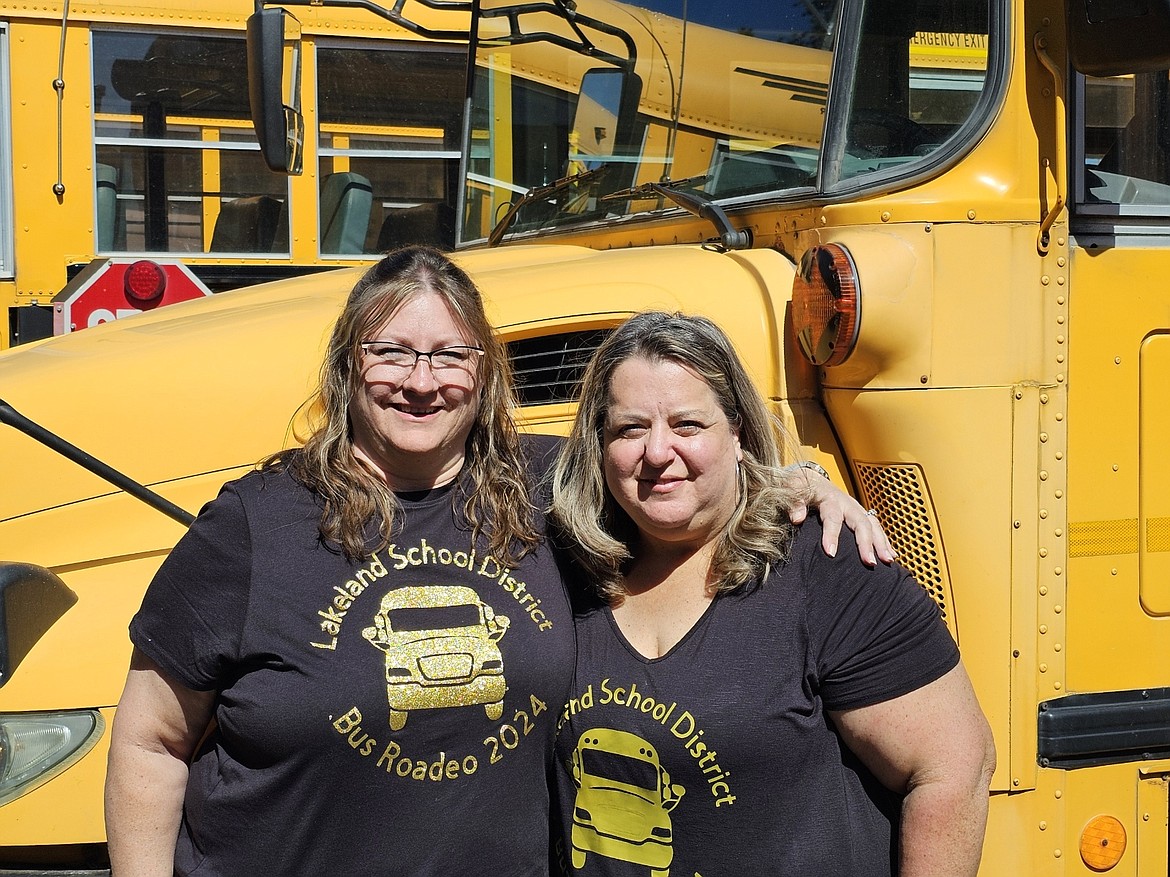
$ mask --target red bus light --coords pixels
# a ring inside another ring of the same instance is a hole
[[[131,300],[144,303],[160,298],[166,289],[167,281],[166,273],[161,266],[149,260],[139,260],[129,265],[124,276],[124,286],[127,297]]]

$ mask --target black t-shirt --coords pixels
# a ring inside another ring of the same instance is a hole
[[[558,725],[556,778],[563,833],[556,852],[565,870],[590,875],[735,875],[863,876],[891,874],[891,850],[897,806],[839,740],[825,713],[883,702],[928,684],[955,667],[959,656],[935,605],[903,569],[883,566],[867,570],[844,532],[837,559],[822,553],[820,523],[814,516],[799,529],[790,559],[756,588],[715,599],[687,635],[663,657],[648,660],[626,642],[607,607],[582,607],[577,618],[578,664],[570,700]]]
[[[226,485],[164,562],[131,625],[132,642],[190,689],[216,690],[214,731],[192,761],[176,856],[176,873],[206,875],[547,875],[549,815],[548,773],[554,725],[571,681],[574,642],[571,615],[562,577],[549,550],[544,546],[511,570],[454,522],[450,488],[401,497],[403,527],[389,546],[364,563],[350,563],[319,539],[317,498],[285,472],[262,472]]]

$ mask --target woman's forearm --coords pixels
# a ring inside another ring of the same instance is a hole
[[[130,671],[113,721],[105,790],[105,810],[108,844],[113,877],[172,876],[177,837],[189,772],[188,761],[211,720],[215,692],[190,690],[171,678],[152,660],[135,648],[132,656]]]
[[[120,742],[115,739],[111,746],[105,795],[106,825],[112,877],[168,877],[174,873],[174,854],[188,773],[187,764],[164,749],[154,751],[138,743]]]
[[[952,780],[922,783],[913,788],[903,801],[900,843],[900,877],[976,877],[981,856],[988,809],[989,772],[981,775],[973,782]]]

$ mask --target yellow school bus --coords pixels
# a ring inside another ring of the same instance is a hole
[[[196,0],[192,3],[66,2],[25,3],[2,0],[0,4],[0,301],[4,319],[0,348],[79,329],[179,300],[359,261],[400,242],[415,240],[451,246],[467,59],[466,42],[470,3],[453,3],[407,25],[356,10],[318,8],[301,11],[299,87],[306,93],[305,173],[291,178],[267,170],[250,119],[244,28],[253,4],[236,0]]]
[[[738,0],[545,3],[480,0],[473,21],[474,70],[462,147],[456,257],[479,282],[514,361],[526,420],[534,430],[564,430],[581,364],[605,333],[633,311],[653,307],[707,314],[728,330],[774,409],[810,456],[879,513],[905,564],[940,605],[992,725],[999,755],[981,873],[988,877],[1101,874],[1164,877],[1169,867],[1170,697],[1170,410],[1162,398],[1170,361],[1170,83],[1170,23],[1164,4],[1060,0]],[[296,441],[298,406],[308,392],[327,331],[357,270],[298,278],[173,307],[0,354],[0,418],[44,439],[49,430],[149,487],[181,512],[168,517],[14,428],[0,433],[5,485],[0,497],[0,586],[10,595],[0,674],[0,868],[98,870],[103,867],[100,790],[108,728],[130,651],[124,627],[185,517],[263,454]],[[252,71],[274,87],[260,94],[269,165],[294,170],[310,124],[282,64],[297,56],[295,28],[279,10],[257,28],[277,50]],[[30,739],[56,741],[32,753]]]

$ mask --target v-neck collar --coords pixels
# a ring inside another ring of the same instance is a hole
[[[603,610],[608,623],[614,635],[622,646],[639,662],[650,665],[665,661],[675,655],[701,628],[705,627],[720,601],[720,596],[716,595],[709,603],[703,612],[677,642],[660,657],[650,657],[640,652],[627,638],[623,632],[610,606],[606,605]]]

